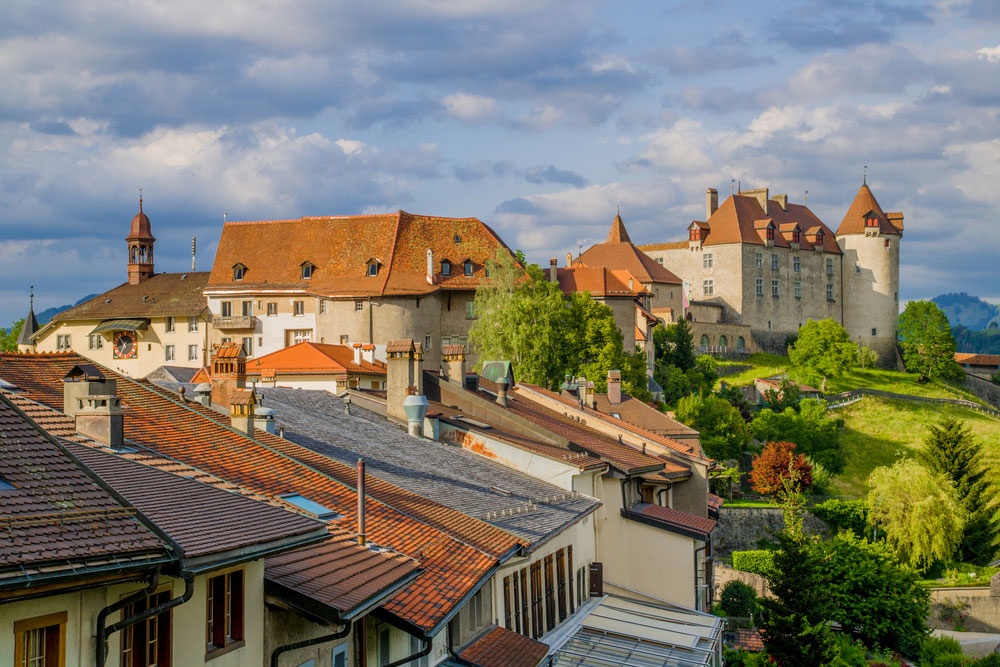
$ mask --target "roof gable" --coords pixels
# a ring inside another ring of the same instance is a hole
[[[878,203],[869,187],[864,182],[856,195],[837,230],[837,235],[850,234],[865,234],[869,228],[874,227],[878,229],[880,234],[902,234],[903,228],[903,213],[885,213]],[[870,224],[867,220],[875,220],[875,225]]]

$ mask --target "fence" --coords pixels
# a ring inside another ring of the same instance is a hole
[[[968,400],[960,399],[950,399],[914,396],[866,388],[862,388],[833,395],[826,398],[827,410],[840,408],[859,401],[867,395],[927,404],[944,404],[960,406],[993,416],[1000,417],[1000,411]]]

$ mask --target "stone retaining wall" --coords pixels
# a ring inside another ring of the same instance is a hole
[[[774,543],[776,534],[785,528],[782,512],[779,508],[757,507],[747,508],[722,506],[717,528],[713,536],[712,547],[713,557],[727,559],[733,551],[752,550],[760,548],[762,544]],[[828,528],[824,522],[807,512],[804,519],[804,529],[809,533],[828,535]]]

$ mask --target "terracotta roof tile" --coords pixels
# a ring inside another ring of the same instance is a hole
[[[707,541],[718,522],[714,519],[700,516],[672,508],[646,503],[639,503],[631,506],[627,509],[623,509],[622,513],[658,526],[667,530],[705,541]]]
[[[376,360],[374,364],[362,358],[358,364],[354,358],[354,350],[344,345],[315,343],[306,341],[296,344],[266,355],[247,361],[246,371],[248,375],[258,375],[268,371],[272,374],[353,374],[386,375],[385,363]]]
[[[863,184],[856,195],[837,230],[837,234],[865,234],[866,226],[865,219],[867,215],[873,215],[877,219],[880,233],[885,234],[903,234],[903,213],[884,213],[867,184]]]
[[[968,365],[994,367],[1000,368],[1000,355],[996,354],[960,353],[955,353],[954,358],[957,363],[964,365]]]
[[[537,667],[548,654],[548,645],[500,627],[495,627],[471,643],[457,655],[461,658],[479,667]]]
[[[226,417],[195,403],[182,403],[164,390],[117,375],[106,369],[104,374],[116,377],[125,415],[125,434],[128,441],[186,463],[269,497],[297,492],[343,515],[337,525],[350,527],[356,519],[356,495],[353,487],[354,469],[258,430],[253,441],[225,425]],[[426,630],[433,630],[497,564],[500,556],[515,552],[521,543],[506,532],[375,479],[369,479],[367,511],[368,539],[417,559],[425,570],[412,584],[383,606],[387,611]],[[71,367],[85,361],[77,355],[30,355],[0,354],[0,377],[12,382],[33,398],[58,409],[62,407],[62,378]]]

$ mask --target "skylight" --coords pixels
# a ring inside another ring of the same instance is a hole
[[[298,494],[287,494],[278,497],[288,503],[304,511],[321,520],[328,521],[340,518],[343,516],[317,502],[304,497]]]

